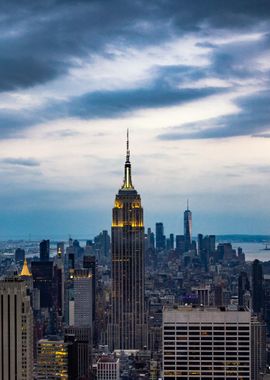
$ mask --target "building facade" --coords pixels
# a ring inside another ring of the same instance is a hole
[[[111,349],[138,349],[143,348],[147,341],[144,306],[144,234],[143,211],[140,196],[134,188],[132,183],[129,144],[127,139],[127,151],[124,175],[124,183],[116,196],[113,210],[112,231],[112,295],[111,293],[112,307],[110,321],[108,328],[108,342]]]
[[[18,278],[13,278],[0,281],[0,380],[14,380],[18,379],[23,380],[32,380],[33,376],[33,317],[30,302],[30,298],[27,293],[27,287],[26,282]]]
[[[224,308],[205,308],[201,307],[195,308],[191,306],[181,306],[177,308],[165,308],[163,312],[163,377],[165,380],[180,379],[208,379],[253,380],[257,377],[251,377],[251,315],[250,311],[231,311]]]
[[[117,359],[111,356],[107,356],[105,355],[98,360],[97,365],[97,380],[119,380],[120,378],[120,372],[119,359]]]

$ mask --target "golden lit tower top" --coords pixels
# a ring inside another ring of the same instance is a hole
[[[126,158],[124,176],[124,182],[122,186],[122,189],[129,190],[133,190],[134,188],[132,184],[131,171],[130,155],[129,144],[129,131],[127,128],[127,145]]]
[[[26,258],[25,257],[23,266],[20,276],[32,276],[31,272],[30,272],[28,267]]]

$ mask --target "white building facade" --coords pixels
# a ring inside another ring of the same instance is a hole
[[[163,376],[164,380],[181,379],[186,380],[190,379],[243,380],[251,380],[251,315],[249,311],[229,311],[224,309],[184,306],[170,309],[165,308],[163,312]]]

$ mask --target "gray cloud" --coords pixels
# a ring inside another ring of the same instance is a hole
[[[199,3],[182,0],[133,1],[120,0],[108,1],[69,1],[52,0],[44,2],[12,0],[4,4],[1,10],[0,43],[0,91],[12,90],[29,87],[46,82],[63,75],[76,64],[75,58],[91,57],[91,52],[109,56],[113,53],[106,53],[106,47],[112,43],[125,47],[151,46],[192,31],[210,40],[200,45],[212,48],[211,58],[212,62],[208,67],[198,68],[180,65],[155,68],[155,76],[151,84],[147,83],[138,89],[132,90],[103,91],[90,93],[61,102],[52,101],[43,107],[15,112],[0,111],[0,126],[2,138],[19,135],[24,128],[63,117],[77,117],[86,119],[101,118],[109,118],[127,114],[137,109],[151,107],[163,107],[182,103],[226,91],[221,88],[201,88],[187,89],[184,84],[213,77],[227,80],[248,79],[256,77],[269,87],[269,72],[263,73],[253,65],[248,64],[251,58],[266,50],[269,43],[269,34],[262,41],[228,44],[220,46],[210,42],[213,28],[220,28],[220,36],[234,28],[250,32],[268,30],[270,11],[270,3],[264,0],[232,1],[218,3],[214,0]],[[249,104],[242,104],[241,120],[237,120],[239,115],[212,121],[212,128],[200,129],[200,125],[190,126],[191,133],[184,135],[177,129],[173,129],[163,138],[202,138],[223,137],[264,131],[268,116],[265,104],[261,105],[263,113],[252,115],[248,110]],[[260,105],[250,104],[255,111]],[[63,137],[71,135],[64,132]],[[237,127],[230,128],[229,123]]]
[[[225,138],[248,135],[252,135],[269,130],[270,126],[270,111],[269,107],[270,101],[270,91],[269,90],[256,93],[250,96],[240,98],[237,102],[238,106],[242,109],[240,113],[230,115],[216,118],[206,122],[191,123],[183,125],[180,127],[169,128],[167,133],[160,135],[159,138],[165,140],[203,139],[216,138]],[[190,128],[190,132],[183,132],[181,131],[184,126],[186,130]]]
[[[218,2],[211,0],[204,2],[191,2],[187,0],[151,0],[146,2],[141,0],[133,1],[122,0],[106,1],[83,1],[67,0],[69,1],[52,0],[43,2],[11,0],[1,6],[0,48],[1,52],[0,63],[0,91],[29,87],[39,83],[44,83],[64,74],[74,63],[73,57],[85,57],[92,53],[104,52],[104,47],[113,42],[117,43],[122,46],[143,46],[161,42],[171,36],[191,31],[199,31],[205,34],[211,34],[211,28],[229,29],[233,28],[250,30],[255,24],[269,22],[270,8],[269,1],[265,0],[245,0]]]
[[[40,162],[38,160],[31,158],[18,158],[6,157],[8,158],[1,159],[1,161],[0,162],[4,164],[18,166],[31,167],[35,167],[40,166]]]

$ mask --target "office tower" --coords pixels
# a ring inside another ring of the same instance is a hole
[[[74,327],[87,327],[92,328],[92,275],[89,270],[85,269],[75,269],[74,274],[73,280],[74,284]]]
[[[167,240],[167,250],[173,250],[174,248],[174,234],[171,233],[169,236],[169,238]]]
[[[185,239],[184,235],[176,235],[176,252],[180,254],[183,254],[185,251]]]
[[[94,238],[96,256],[97,254],[101,259],[109,256],[110,244],[110,237],[107,230],[103,230],[99,235]]]
[[[257,317],[252,317],[251,324],[251,380],[261,380],[261,374],[265,372],[266,364],[266,324],[258,319]]]
[[[40,242],[40,261],[44,262],[49,261],[50,255],[50,240],[44,240]]]
[[[208,379],[253,380],[251,376],[251,315],[250,311],[235,311],[213,308],[205,308],[201,307],[195,308],[191,306],[181,306],[177,308],[165,308],[163,312],[163,368],[165,380],[178,379]]]
[[[103,355],[97,362],[97,380],[120,380],[120,370],[119,359],[114,358],[113,356]]]
[[[20,248],[17,248],[15,251],[15,261],[18,262],[23,262],[25,258],[25,250]]]
[[[83,258],[84,250],[80,245],[79,241],[77,240],[72,240],[70,237],[69,241],[69,245],[66,249],[66,253],[67,267],[68,270],[80,267],[82,266],[82,262]]]
[[[94,322],[96,318],[96,260],[95,256],[91,256],[85,255],[83,258],[83,267],[90,270],[92,275],[92,321]]]
[[[238,278],[238,305],[240,306],[244,306],[244,297],[246,293],[250,291],[250,286],[248,276],[246,272],[241,272]]]
[[[265,274],[264,277],[264,292],[263,313],[264,321],[266,322],[267,328],[267,332],[269,336],[270,334],[270,275]]]
[[[189,251],[191,247],[192,241],[192,214],[190,210],[189,209],[189,205],[187,201],[187,208],[184,213],[184,229],[185,247],[185,252]]]
[[[111,318],[108,328],[108,333],[109,345],[111,349],[138,349],[143,348],[147,340],[144,306],[144,236],[143,213],[140,196],[134,188],[132,182],[129,143],[127,138],[127,149],[124,176],[124,183],[116,196],[113,210],[112,231],[112,303]]]
[[[263,304],[263,279],[262,266],[259,260],[258,261],[257,259],[253,261],[252,266],[252,306],[253,312],[258,314],[262,312]]]
[[[33,380],[33,317],[30,302],[30,298],[27,293],[27,289],[26,282],[19,278],[13,278],[0,281],[0,380]]]
[[[165,235],[164,234],[164,228],[163,223],[159,222],[157,223],[156,224],[156,247],[157,251],[161,251],[165,249],[166,239]]]
[[[56,314],[57,331],[61,331],[62,324],[64,315],[64,285],[65,281],[64,264],[64,243],[57,243],[57,251],[56,255],[54,259],[53,270],[53,302]]]
[[[147,229],[146,242],[145,248],[146,250],[149,249],[154,249],[155,245],[155,236],[153,232],[152,233],[151,228],[149,228]]]
[[[36,371],[36,379],[40,380],[47,379],[61,379],[66,380],[70,379],[69,372],[69,352],[68,348],[69,344],[60,339],[55,336],[48,339],[41,339],[38,343],[38,353]]]
[[[51,308],[53,305],[53,262],[47,261],[31,261],[31,269],[33,280],[33,287],[39,289],[40,293],[40,308]]]
[[[92,347],[91,328],[85,327],[78,327],[70,326],[65,329],[65,342],[75,342],[74,351],[74,360],[76,363],[76,368],[72,368],[74,370],[76,369],[77,375],[76,379],[88,379],[91,367],[91,357]]]

